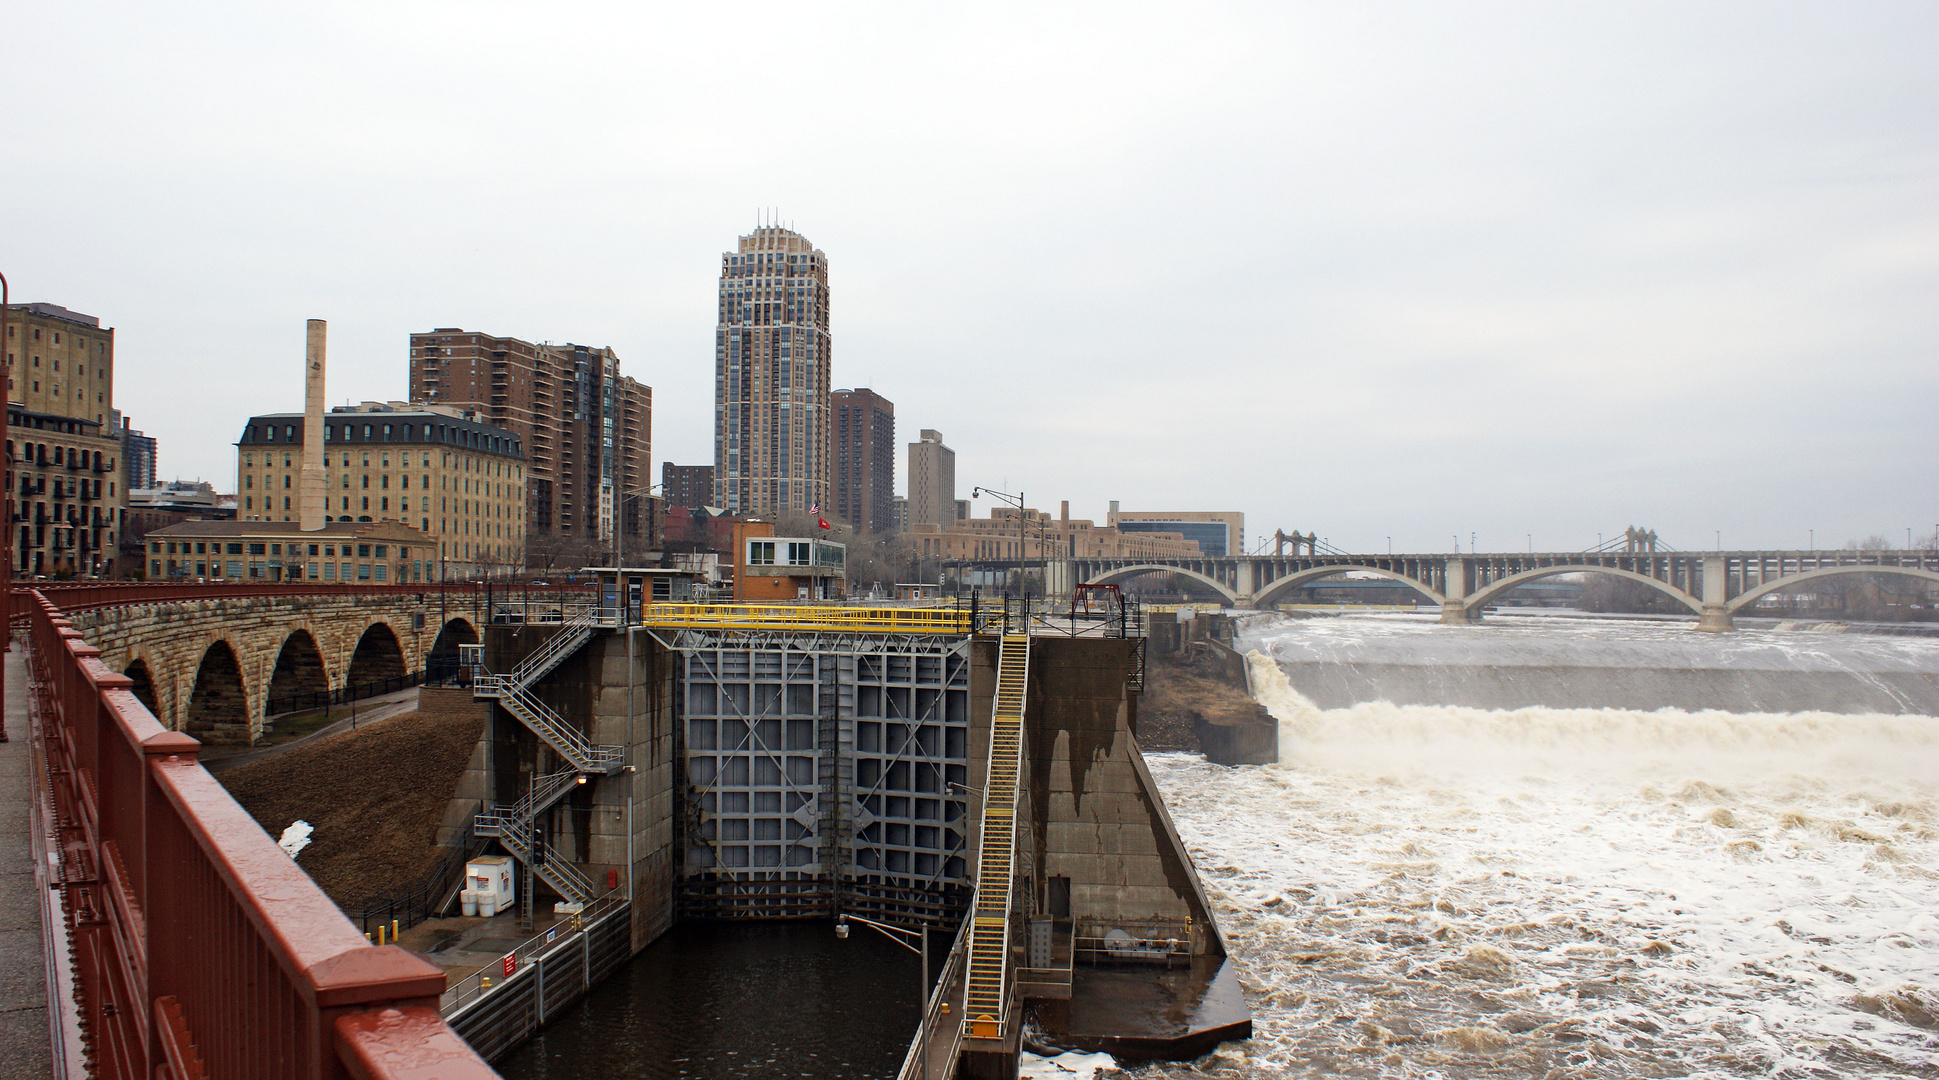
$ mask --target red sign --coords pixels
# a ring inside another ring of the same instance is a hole
[[[506,954],[503,959],[502,967],[504,976],[509,977],[515,973],[517,966],[517,958],[515,953],[513,954]]]

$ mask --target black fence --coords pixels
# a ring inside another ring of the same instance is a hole
[[[435,654],[427,657],[422,682],[425,687],[454,688],[470,687],[472,681],[470,666],[462,663],[457,653]]]
[[[406,929],[437,915],[439,906],[461,882],[467,861],[482,851],[488,841],[473,836],[468,842],[449,849],[437,865],[417,882],[392,895],[366,900],[358,909],[346,909],[346,914],[367,934],[375,934],[378,926],[389,927],[395,921],[399,930]]]
[[[422,684],[427,681],[425,670],[345,687],[334,691],[308,692],[270,699],[265,713],[273,716],[287,713],[320,709],[330,706],[382,695]]]

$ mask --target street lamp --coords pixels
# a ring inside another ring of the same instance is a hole
[[[1014,495],[983,487],[975,487],[972,492],[972,499],[986,493],[1016,508],[1018,514],[1019,536],[1018,558],[1019,570],[1019,591],[1027,609],[1027,573],[1025,558],[1024,493],[1020,491]]]
[[[849,935],[847,923],[853,921],[873,928],[895,943],[921,957],[921,980],[919,988],[919,1008],[925,1008],[929,994],[928,929],[914,931],[882,923],[851,913],[841,913],[837,915],[836,930],[837,937],[846,940]]]
[[[621,492],[618,500],[616,520],[614,525],[613,544],[613,552],[614,568],[623,566],[623,540],[626,504],[630,501],[650,496],[653,491],[662,487],[663,484],[653,484],[628,492]],[[648,542],[651,543],[651,528],[649,524],[648,534]]]

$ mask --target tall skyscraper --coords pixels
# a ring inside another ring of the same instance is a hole
[[[889,534],[896,531],[895,509],[891,504],[894,494],[895,440],[893,403],[869,389],[843,390],[831,394],[834,428],[833,513],[850,526],[863,533]]]
[[[529,477],[526,487],[526,535],[535,541],[551,538],[581,541],[604,549],[614,544],[617,529],[627,550],[642,549],[650,542],[646,493],[651,483],[651,388],[620,374],[620,361],[612,349],[569,344],[537,344],[452,327],[411,335],[410,394],[414,403],[455,406],[510,432],[522,440]]]
[[[722,254],[716,340],[716,504],[738,514],[770,514],[786,510],[802,511],[831,501],[830,342],[826,256],[798,233],[775,226],[763,226],[740,238],[737,250]]]

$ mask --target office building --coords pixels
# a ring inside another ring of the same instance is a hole
[[[306,580],[337,583],[398,584],[439,582],[440,562],[421,531],[396,521],[332,521],[315,530],[304,530],[299,521],[201,520],[197,518],[151,531],[146,535],[148,579],[281,582]]]
[[[895,440],[893,403],[870,389],[837,390],[830,396],[834,427],[833,498],[831,514],[861,533],[891,534],[896,531],[894,499]]]
[[[1120,510],[1118,501],[1111,500],[1106,523],[1124,533],[1168,533],[1181,535],[1198,542],[1199,550],[1205,555],[1219,557],[1245,554],[1244,513],[1236,512],[1182,511],[1168,512],[1141,512]]]
[[[926,524],[946,528],[959,520],[955,488],[954,452],[943,443],[941,434],[935,430],[923,429],[917,442],[908,444],[907,524],[910,529]]]
[[[456,328],[442,328],[410,337],[410,396],[415,404],[451,406],[508,432],[523,445],[528,476],[523,515],[529,540],[572,541],[591,551],[610,551],[618,540],[625,549],[643,550],[649,540],[651,513],[642,503],[650,486],[652,389],[621,373],[619,359],[612,349],[569,344],[538,344]]]
[[[721,255],[716,339],[715,504],[737,515],[766,515],[829,506],[831,445],[829,295],[826,256],[797,232],[766,225],[739,239],[737,250]]]
[[[0,339],[4,341],[8,370],[8,415],[7,452],[13,468],[6,487],[14,507],[13,564],[15,573],[30,576],[114,576],[125,513],[124,455],[113,399],[114,329],[101,327],[98,319],[54,304],[30,303],[8,306]]]
[[[1029,561],[1064,558],[1176,558],[1203,555],[1198,543],[1176,531],[1141,530],[1129,532],[1069,516],[1069,502],[1064,501],[1057,516],[1034,509],[1024,509],[1021,523],[1016,507],[995,506],[986,520],[969,518],[944,525],[926,524],[912,525],[908,536],[913,554],[920,559],[976,561]]]
[[[710,465],[678,465],[672,462],[663,462],[661,492],[667,507],[697,508],[713,505],[714,490],[714,468]]]

